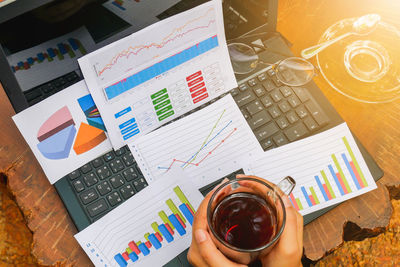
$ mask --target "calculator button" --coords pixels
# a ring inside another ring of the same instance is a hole
[[[109,163],[109,167],[110,166],[112,171],[115,173],[116,173],[124,169],[125,167],[121,160],[119,159],[117,159]]]
[[[129,153],[128,153],[123,156],[122,157],[123,160],[126,166],[130,166],[135,163],[135,160],[131,152],[129,150]]]
[[[277,146],[281,146],[287,144],[288,142],[287,138],[281,133],[278,134],[273,137],[273,139],[274,141]]]
[[[133,184],[134,184],[136,190],[139,191],[146,187],[147,185],[147,184],[144,178],[141,178],[134,180]]]
[[[129,198],[135,194],[135,188],[134,190],[133,185],[128,184],[124,186],[120,189],[121,195],[122,195],[124,199],[128,199]]]
[[[265,124],[271,120],[271,118],[267,113],[265,110],[262,111],[256,114],[249,120],[248,121],[249,126],[253,129],[255,129]]]
[[[300,122],[294,126],[291,127],[285,130],[284,131],[285,134],[290,141],[293,141],[298,139],[304,136],[308,133],[308,131],[304,125],[304,124]]]
[[[251,78],[248,82],[248,83],[250,86],[254,86],[258,83],[256,79],[254,77],[252,80]]]
[[[87,174],[83,176],[83,179],[86,185],[89,187],[97,183],[98,181],[98,180],[95,174],[93,172],[88,174]]]
[[[103,180],[108,177],[111,176],[112,173],[108,166],[104,166],[96,170],[96,172],[98,176],[101,180]]]
[[[310,117],[308,117],[303,121],[304,123],[310,131],[316,130],[318,128],[318,124]]]
[[[238,87],[240,91],[245,91],[249,89],[247,88],[249,88],[247,84],[243,83],[245,84],[238,85],[240,86]]]
[[[92,189],[87,190],[82,193],[81,193],[80,197],[82,201],[83,205],[84,203],[85,205],[90,203],[98,198],[98,195],[94,188],[90,188]]]
[[[79,177],[80,175],[80,171],[78,170],[76,170],[72,172],[68,175],[71,181],[72,180],[73,180]]]
[[[114,192],[110,194],[107,197],[107,199],[110,205],[113,206],[117,205],[117,204],[122,202],[122,200],[118,192]]]
[[[235,100],[238,106],[241,107],[251,102],[256,99],[256,98],[254,94],[251,90],[248,90],[239,95],[240,96],[235,97]]]
[[[256,138],[259,140],[262,140],[271,136],[277,132],[279,131],[279,129],[274,122],[272,122],[268,124],[255,131]]]
[[[263,110],[262,104],[258,101],[255,101],[247,105],[247,109],[251,116],[252,115],[253,115]]]
[[[276,122],[281,129],[283,129],[289,126],[289,124],[287,120],[286,121],[285,117],[278,117],[280,118],[276,119]]]
[[[124,180],[120,174],[119,174],[115,176],[110,179],[111,185],[112,183],[113,188],[118,188],[124,184],[125,184]]]
[[[111,192],[112,188],[111,187],[107,181],[104,181],[102,182],[96,186],[96,187],[98,191],[102,196],[110,192]]]
[[[107,162],[115,158],[114,152],[112,151],[109,152],[104,155],[103,156],[104,160]]]
[[[133,180],[139,177],[138,176],[138,175],[135,168],[134,167],[130,167],[126,169],[122,172],[125,178],[128,182]]]
[[[90,164],[86,164],[84,165],[79,169],[81,170],[83,174],[87,173],[92,170],[92,166],[91,168]]]
[[[98,158],[92,161],[92,165],[96,168],[97,168],[104,164],[103,160],[101,159],[103,158]]]
[[[85,187],[84,186],[82,182],[79,179],[75,181],[74,180],[73,185],[74,187],[76,192],[78,192],[78,193],[84,190]]]
[[[87,206],[87,210],[90,216],[93,217],[94,217],[100,214],[108,209],[108,206],[105,200],[104,199],[100,199],[95,202]]]

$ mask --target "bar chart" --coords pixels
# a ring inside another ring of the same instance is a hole
[[[253,174],[268,179],[277,184],[281,178],[287,175],[293,176],[297,184],[289,198],[294,208],[304,215],[325,207],[336,204],[376,188],[376,185],[352,136],[346,125],[344,124],[304,140],[299,141],[273,151],[268,152],[263,156],[250,163],[246,170],[246,174]]]

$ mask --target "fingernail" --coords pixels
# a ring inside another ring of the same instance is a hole
[[[284,203],[284,205],[286,208],[291,206],[292,205],[288,197],[287,196],[283,196],[282,199]]]
[[[201,243],[207,240],[207,238],[206,234],[204,230],[199,229],[195,231],[195,237],[197,242],[200,243]]]
[[[222,184],[229,181],[229,179],[225,177],[221,182],[220,184]]]

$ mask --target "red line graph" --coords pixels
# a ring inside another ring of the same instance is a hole
[[[188,31],[178,34],[179,31],[182,31],[186,26],[199,20],[207,16],[209,12],[215,9],[211,7],[205,14],[201,16],[189,21],[182,26],[177,28],[173,29],[171,33],[164,37],[160,43],[152,43],[148,45],[139,45],[134,47],[130,46],[125,50],[123,50],[112,58],[109,63],[104,66],[99,72],[98,70],[98,76],[100,76],[107,70],[112,68],[112,66],[116,64],[121,57],[129,58],[130,55],[136,55],[140,52],[145,49],[149,49],[152,47],[159,48],[163,47],[170,42],[176,39],[184,36],[187,34],[196,30],[207,28],[213,23],[215,23],[215,20],[210,20],[208,24],[209,25],[196,27],[188,30]],[[176,32],[177,35],[171,38]],[[135,52],[136,48],[138,50]]]
[[[166,170],[166,172],[170,170],[174,164],[175,163],[186,163],[187,165],[191,165],[198,166],[209,156],[221,145],[230,137],[232,136],[235,131],[237,131],[237,128],[235,128],[222,140],[211,150],[198,162],[196,163],[184,161],[176,159],[173,159],[171,164],[170,165]]]

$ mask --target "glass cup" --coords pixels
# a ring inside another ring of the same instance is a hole
[[[285,207],[281,197],[285,193],[290,194],[296,183],[289,175],[276,185],[268,182],[260,178],[259,179],[250,177],[238,178],[227,182],[219,186],[212,196],[208,204],[207,213],[208,226],[211,232],[211,238],[221,252],[226,256],[237,263],[248,264],[269,253],[279,239],[284,229],[286,218]]]

